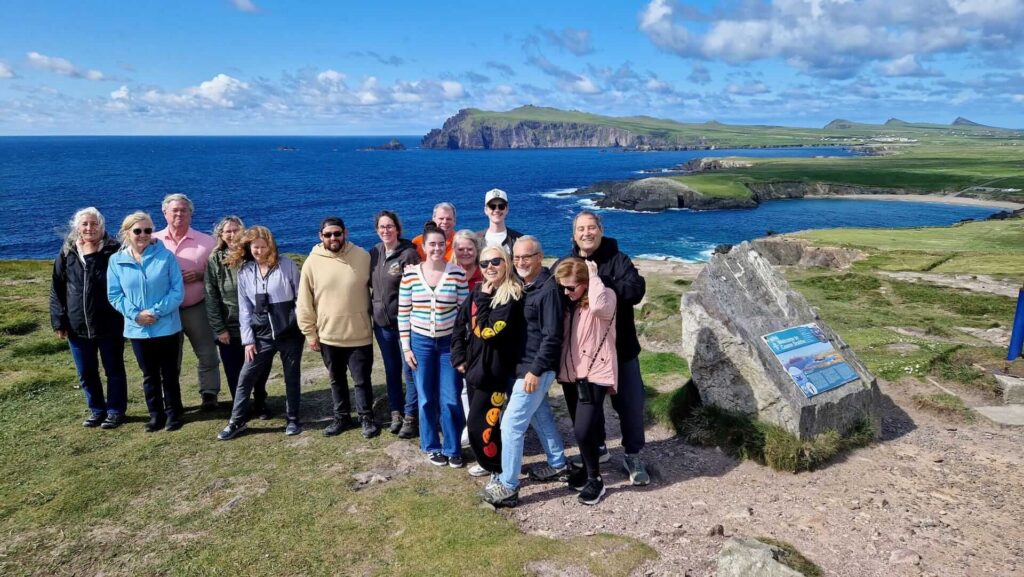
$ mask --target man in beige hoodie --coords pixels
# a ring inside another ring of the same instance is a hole
[[[346,368],[351,372],[355,389],[355,401],[363,436],[370,439],[381,431],[372,416],[373,398],[371,375],[373,358],[369,292],[370,256],[365,250],[347,241],[344,222],[338,217],[326,217],[320,225],[321,242],[313,247],[302,268],[297,305],[297,317],[299,328],[306,337],[311,350],[320,352],[329,374],[334,407],[334,420],[324,431],[324,436],[334,436],[353,426]]]

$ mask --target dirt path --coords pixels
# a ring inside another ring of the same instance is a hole
[[[729,535],[770,536],[789,542],[824,569],[826,575],[845,577],[883,576],[1024,575],[1024,429],[1000,429],[990,424],[950,425],[911,408],[910,396],[927,386],[905,383],[881,388],[891,398],[883,417],[883,441],[852,453],[823,470],[795,475],[777,472],[751,462],[738,462],[718,450],[690,446],[660,427],[650,430],[645,454],[656,480],[647,488],[632,488],[621,468],[621,450],[611,438],[613,458],[603,471],[610,492],[598,507],[579,506],[572,492],[557,484],[523,483],[520,507],[506,512],[524,531],[564,538],[603,532],[634,536],[657,550],[659,558],[637,569],[634,576],[714,576],[713,558]],[[609,412],[609,434],[618,430],[613,410]],[[561,422],[566,439],[572,439],[567,416]],[[528,462],[543,460],[534,444]],[[723,525],[724,535],[710,535],[716,525]]]

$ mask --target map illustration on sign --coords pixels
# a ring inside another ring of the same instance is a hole
[[[811,323],[771,333],[762,337],[787,372],[804,395],[809,398],[847,383],[858,379],[858,375],[839,352],[837,352],[816,324]]]

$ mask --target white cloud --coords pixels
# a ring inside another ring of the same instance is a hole
[[[550,44],[557,46],[577,56],[583,56],[592,53],[594,50],[591,40],[591,30],[583,29],[566,28],[559,32],[542,28],[541,32]]]
[[[259,11],[259,8],[250,0],[231,0],[232,4],[234,5],[237,10],[248,13],[255,13]]]
[[[1016,103],[1024,103],[1024,94],[1015,94],[1011,96],[1012,101]]]
[[[343,83],[346,78],[346,74],[330,69],[317,74],[317,80],[322,83],[327,84],[338,84]]]
[[[923,67],[917,60],[916,55],[909,54],[900,58],[881,63],[876,67],[876,71],[881,75],[890,77],[907,76],[941,76],[938,72]]]
[[[738,84],[732,83],[727,86],[726,90],[729,94],[742,95],[746,96],[764,94],[770,92],[770,89],[762,82],[748,82],[750,83]]]
[[[110,93],[110,98],[113,100],[128,100],[130,97],[130,91],[126,85],[122,85],[120,88]]]
[[[77,67],[71,62],[65,58],[48,56],[33,51],[26,54],[26,58],[30,65],[36,68],[49,71],[64,76],[76,78],[82,78],[94,81],[99,81],[107,79],[103,72],[93,69],[82,70]]]
[[[198,86],[186,89],[186,93],[197,97],[216,106],[231,108],[236,105],[233,99],[249,89],[249,84],[224,74],[219,74],[212,79],[204,82]]]
[[[570,84],[572,90],[577,93],[582,94],[597,94],[601,92],[601,89],[597,87],[591,79],[585,76],[580,76],[579,79]]]
[[[8,79],[16,77],[13,70],[9,65],[4,62],[0,61],[0,79]]]

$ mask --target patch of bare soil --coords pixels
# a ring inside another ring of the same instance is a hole
[[[172,507],[173,514],[184,515],[201,510],[213,510],[218,514],[225,514],[264,494],[269,488],[269,483],[265,478],[257,476],[241,476],[217,479],[198,491],[182,494],[175,501]]]
[[[632,487],[621,467],[621,449],[613,448],[613,457],[603,473],[609,494],[596,508],[577,504],[575,493],[560,484],[540,484],[523,480],[520,507],[504,512],[527,532],[569,538],[604,532],[632,536],[655,548],[660,556],[637,569],[634,576],[713,576],[713,558],[729,536],[770,536],[790,543],[834,577],[884,576],[1021,575],[1024,569],[1024,430],[1002,429],[983,422],[953,425],[913,408],[914,387],[882,385],[885,395],[882,441],[851,453],[821,470],[798,474],[780,473],[752,462],[738,462],[718,450],[691,446],[661,428],[650,429],[644,455],[654,479],[649,487]],[[617,446],[618,422],[610,408],[608,414],[609,445]],[[527,466],[544,460],[534,443],[528,445]],[[568,443],[573,439],[567,416],[559,422]]]
[[[932,273],[901,271],[897,272],[889,271],[877,271],[878,275],[894,279],[913,283],[920,282],[942,286],[961,289],[973,292],[993,294],[1016,298],[1020,288],[1019,284],[1013,281],[1002,280],[984,275],[973,275],[963,274],[955,275]]]

